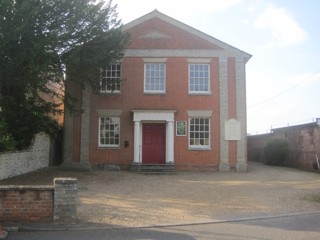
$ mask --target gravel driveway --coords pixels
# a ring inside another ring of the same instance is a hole
[[[24,183],[51,184],[53,177],[76,177],[79,181],[79,200],[78,215],[81,223],[104,224],[122,227],[179,224],[203,222],[236,218],[288,214],[316,211],[320,211],[320,203],[313,201],[313,196],[320,195],[320,174],[279,167],[272,167],[256,163],[250,162],[248,173],[194,172],[178,172],[174,175],[142,175],[128,172],[94,171],[90,173],[66,172],[51,169],[1,181],[0,184],[15,184]]]

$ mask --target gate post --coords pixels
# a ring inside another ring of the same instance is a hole
[[[59,223],[77,223],[77,202],[78,198],[77,193],[77,178],[55,178],[54,181],[54,222]]]

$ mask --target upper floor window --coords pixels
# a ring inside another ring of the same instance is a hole
[[[194,94],[206,94],[210,93],[210,79],[209,64],[189,64],[189,93]]]
[[[111,92],[119,93],[120,91],[120,87],[121,69],[121,65],[119,64],[110,64],[112,65],[108,65],[105,70],[102,70],[101,88],[101,92],[108,93],[113,93]]]
[[[144,92],[147,93],[165,93],[165,75],[166,70],[165,63],[145,63],[144,68]]]

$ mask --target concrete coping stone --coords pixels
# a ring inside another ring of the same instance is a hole
[[[75,178],[54,178],[54,184],[75,184],[77,183],[77,179]]]
[[[19,191],[36,190],[52,190],[55,188],[51,185],[0,185],[0,191]]]

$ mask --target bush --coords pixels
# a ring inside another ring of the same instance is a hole
[[[13,138],[11,134],[8,131],[7,126],[1,114],[0,115],[0,152],[10,151],[14,149],[16,145],[16,143]]]
[[[289,150],[288,146],[288,142],[284,140],[280,139],[271,139],[267,144],[264,149],[264,153],[266,158],[266,164],[276,166],[280,166],[285,160],[288,154]]]

